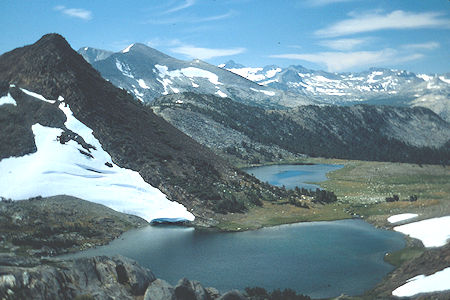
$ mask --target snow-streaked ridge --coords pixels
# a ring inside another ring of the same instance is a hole
[[[117,166],[95,137],[92,130],[74,117],[68,105],[60,103],[59,108],[63,111],[67,118],[65,126],[82,137],[85,142],[96,148],[88,150],[83,148],[76,142],[72,140],[64,144],[59,143],[59,137],[64,129],[43,126],[35,123],[31,128],[35,136],[37,152],[19,157],[10,157],[0,161],[0,174],[3,174],[0,183],[0,196],[17,200],[38,196],[46,197],[64,194],[73,196],[104,205],[121,212],[137,215],[149,221],[156,219],[183,219],[191,221],[195,218],[184,206],[176,202],[169,201],[161,191],[145,182],[138,172]],[[113,166],[109,168],[106,163]],[[92,157],[85,154],[89,153]]]
[[[126,53],[130,51],[130,50],[134,45],[134,43],[130,45],[121,51],[123,52],[121,53]]]
[[[27,90],[23,88],[20,88],[20,90],[26,94],[31,96],[35,98],[52,104],[55,103],[55,100],[49,100],[44,97],[41,95],[31,91]]]
[[[8,94],[6,96],[2,96],[0,99],[0,106],[6,104],[18,105],[17,104],[15,100],[10,94],[8,91]]]

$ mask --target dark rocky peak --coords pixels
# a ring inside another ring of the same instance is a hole
[[[80,92],[80,88],[84,84],[77,84],[81,81],[89,85],[104,81],[100,75],[78,54],[73,50],[65,39],[60,34],[47,34],[35,43],[24,47],[15,49],[0,56],[0,81],[4,81],[38,93],[47,98],[54,99],[61,95],[70,98],[70,94],[74,94]]]

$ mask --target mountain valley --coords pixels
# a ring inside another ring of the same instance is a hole
[[[62,260],[45,257],[89,248],[110,242],[129,229],[168,223],[195,227],[196,231],[212,235],[216,231],[243,231],[290,223],[344,219],[363,219],[379,227],[393,230],[414,220],[390,223],[389,219],[393,214],[417,213],[417,221],[444,218],[449,214],[448,187],[450,156],[450,124],[448,120],[448,75],[424,76],[402,71],[376,69],[356,74],[330,73],[297,67],[247,68],[232,61],[218,67],[196,59],[191,61],[178,60],[142,44],[133,44],[118,53],[83,46],[77,54],[60,34],[47,34],[33,44],[0,55],[0,223],[0,297],[14,300],[34,292],[44,296],[47,277],[54,298],[107,299],[111,297],[153,299],[154,294],[166,299],[225,299],[281,299],[310,299],[291,290],[268,292],[260,288],[222,294],[212,288],[204,288],[197,282],[184,279],[175,285],[156,278],[150,271],[123,257]],[[393,292],[415,275],[431,275],[448,267],[448,246],[430,250],[421,239],[405,236],[406,248],[388,258],[400,265],[387,279],[365,295],[338,299],[394,299]],[[328,181],[317,183],[324,190],[289,189],[263,182],[241,170],[245,165],[288,164],[338,164],[343,168],[327,174]],[[437,299],[445,299],[449,292],[436,293]]]

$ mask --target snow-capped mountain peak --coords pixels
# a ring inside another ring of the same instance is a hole
[[[271,79],[282,69],[275,66],[271,66],[267,68],[254,69],[248,68],[245,72],[238,75],[225,69],[212,65],[198,59],[186,61],[176,59],[143,44],[135,43],[123,50],[114,54],[103,60],[95,61],[92,65],[109,81],[115,85],[129,91],[134,97],[143,102],[150,102],[163,95],[186,92],[192,92],[200,94],[211,94],[223,98],[227,97],[250,104],[274,108],[285,106],[284,103],[309,104],[314,102],[297,95],[293,95],[256,83],[256,79]],[[237,67],[243,66],[229,60],[225,65]]]

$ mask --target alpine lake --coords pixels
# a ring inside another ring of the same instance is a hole
[[[178,226],[152,226],[130,231],[107,245],[64,256],[70,258],[100,255],[113,255],[120,254],[131,258],[154,272],[155,276],[175,285],[182,276],[201,282],[204,287],[212,286],[223,292],[234,289],[243,290],[247,287],[259,286],[269,290],[289,288],[313,298],[337,297],[342,294],[358,295],[375,286],[393,267],[383,260],[386,253],[402,249],[405,245],[403,235],[396,232],[378,229],[360,219],[351,219],[328,222],[311,222],[277,226],[242,232],[213,232]],[[322,165],[277,165],[252,168],[244,170],[263,181],[267,181],[272,184],[292,189],[296,186],[314,189],[319,187],[310,183],[326,180],[326,173],[338,169],[340,165]]]

